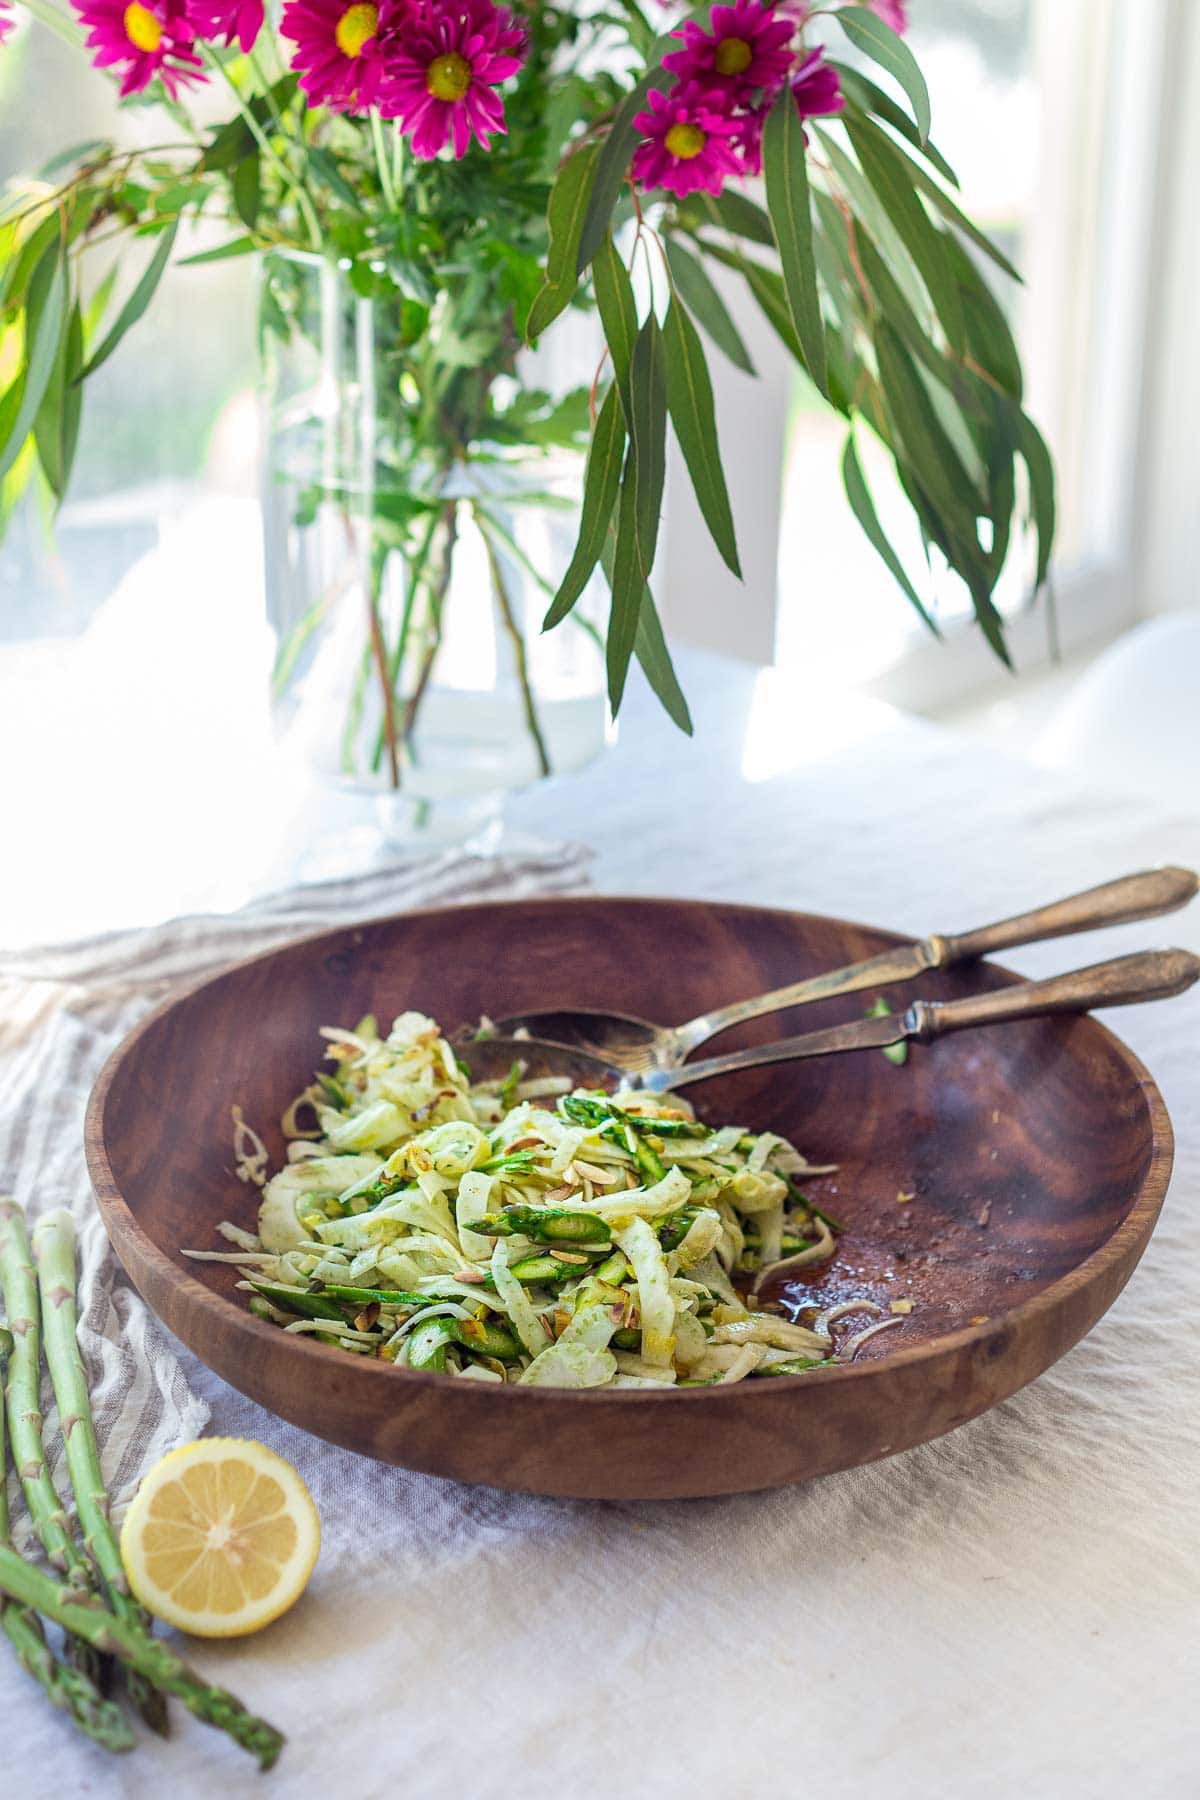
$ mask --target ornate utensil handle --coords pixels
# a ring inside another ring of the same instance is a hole
[[[1169,866],[1124,877],[1020,915],[963,934],[943,936],[940,941],[944,949],[939,966],[1032,943],[1103,927],[1162,915],[1188,904],[1200,888],[1200,878],[1191,870]]]
[[[1074,1013],[1170,998],[1183,992],[1200,978],[1200,958],[1180,948],[1132,954],[1065,974],[946,1002],[915,1001],[904,1016],[906,1036],[925,1043],[955,1030],[1062,1013]]]
[[[1044,980],[1024,983],[948,1002],[915,1001],[901,1017],[867,1018],[668,1069],[648,1072],[638,1083],[651,1091],[668,1092],[711,1078],[761,1066],[889,1045],[907,1040],[925,1042],[957,1030],[1062,1013],[1078,1013],[1100,1008],[1176,997],[1200,978],[1200,959],[1185,950],[1173,949],[1138,953]]]
[[[1166,867],[1125,877],[1002,921],[958,935],[935,934],[912,944],[893,947],[865,961],[820,974],[797,983],[717,1009],[672,1029],[659,1054],[666,1066],[683,1060],[697,1047],[736,1024],[779,1010],[912,979],[922,972],[1021,945],[1167,913],[1186,905],[1200,889],[1200,876],[1184,868]]]

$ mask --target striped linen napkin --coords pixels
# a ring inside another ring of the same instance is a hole
[[[419,907],[577,891],[586,886],[586,853],[576,847],[546,847],[519,854],[478,857],[457,848],[350,879],[289,889],[230,914],[196,916],[53,947],[0,955],[0,1189],[22,1203],[31,1219],[52,1206],[68,1206],[77,1224],[80,1263],[80,1341],[88,1370],[103,1471],[118,1514],[144,1470],[170,1449],[202,1432],[210,1413],[206,1403],[191,1392],[171,1341],[128,1282],[110,1249],[92,1195],[83,1156],[83,1122],[88,1095],[105,1057],[142,1015],[173,990],[221,966],[311,931]],[[51,1472],[63,1492],[66,1482],[48,1377],[42,1393]],[[28,1520],[18,1509],[13,1532],[20,1548],[32,1537]]]

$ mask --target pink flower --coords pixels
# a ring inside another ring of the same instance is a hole
[[[92,61],[97,68],[121,67],[121,96],[143,91],[157,75],[172,100],[177,97],[179,87],[203,79],[201,61],[192,48],[195,32],[183,0],[74,0],[75,9],[88,32],[86,45],[96,52]]]
[[[790,46],[794,28],[790,20],[778,17],[773,6],[757,0],[733,0],[733,4],[716,5],[711,12],[712,34],[691,20],[673,35],[683,38],[684,48],[664,56],[662,65],[684,81],[696,81],[715,86],[736,100],[756,89],[775,91],[782,84],[794,59]]]
[[[325,105],[340,111],[363,111],[378,103],[385,74],[382,40],[399,9],[387,0],[311,0],[285,0],[280,27],[281,34],[297,44],[290,65],[301,74],[299,83],[312,105]]]
[[[758,176],[762,169],[762,137],[767,114],[770,109],[770,102],[741,116],[738,121],[739,130],[734,141],[740,160],[740,174],[751,177]]]
[[[903,34],[907,29],[908,24],[906,0],[867,0],[868,7],[886,24],[899,34]]]
[[[15,22],[11,16],[9,9],[8,0],[0,0],[0,44],[4,39],[15,27]]]
[[[717,93],[701,84],[680,83],[668,95],[655,88],[649,92],[649,110],[636,116],[633,124],[645,135],[632,158],[632,175],[646,188],[666,188],[681,196],[700,190],[719,194],[727,177],[742,172],[736,149],[742,121],[722,109]]]
[[[868,7],[885,23],[898,33],[903,34],[907,28],[907,0],[864,0]],[[805,23],[812,9],[810,0],[780,0],[779,11],[792,18],[798,27]]]
[[[436,157],[450,139],[456,160],[465,156],[473,137],[486,149],[493,135],[505,133],[503,103],[496,89],[522,66],[526,36],[509,11],[486,0],[425,0],[387,52],[387,104],[411,139],[414,155],[427,160]]]
[[[791,87],[801,117],[824,116],[840,112],[845,105],[836,71],[824,63],[822,48],[813,51],[800,65],[791,79]]]
[[[229,46],[236,40],[242,52],[247,53],[252,49],[264,22],[264,0],[191,0],[190,15],[198,35],[204,38],[218,40]]]

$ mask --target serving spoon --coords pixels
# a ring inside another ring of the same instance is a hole
[[[719,1076],[776,1063],[863,1049],[882,1049],[908,1041],[928,1043],[956,1030],[1171,998],[1189,989],[1200,977],[1200,958],[1180,948],[1132,954],[1041,980],[1025,982],[945,1002],[915,1000],[903,1013],[862,1019],[671,1068],[647,1068],[636,1072],[585,1047],[529,1038],[486,1037],[469,1047],[471,1074],[476,1081],[507,1073],[514,1059],[526,1062],[528,1077],[566,1077],[574,1085],[605,1089],[620,1086],[661,1094]]]
[[[495,1034],[506,1040],[519,1031],[539,1040],[577,1048],[630,1076],[679,1067],[702,1043],[738,1024],[780,1010],[904,981],[923,973],[1027,944],[1165,914],[1185,906],[1200,889],[1200,876],[1189,869],[1170,866],[1127,876],[1008,919],[956,935],[933,934],[923,940],[891,948],[860,962],[717,1008],[675,1027],[661,1027],[635,1015],[584,1007],[528,1012],[493,1021]]]

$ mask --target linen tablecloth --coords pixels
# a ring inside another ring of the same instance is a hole
[[[193,1660],[282,1727],[290,1740],[266,1790],[276,1795],[543,1797],[881,1793],[899,1800],[1113,1800],[1200,1792],[1197,1691],[1200,1245],[1200,1003],[1193,997],[1112,1017],[1161,1084],[1177,1130],[1177,1169],[1158,1232],[1124,1295],[1088,1339],[1025,1392],[947,1438],[880,1464],[772,1494],[667,1505],[518,1498],[389,1469],[320,1444],[241,1398],[180,1351],[189,1386],[211,1409],[211,1431],[259,1437],[293,1461],[313,1488],[325,1541],[309,1591],[292,1613],[256,1640],[187,1646]],[[700,660],[685,667],[700,733],[691,747],[636,708],[617,753],[584,777],[524,798],[513,813],[522,828],[589,841],[603,890],[685,893],[834,912],[916,932],[959,929],[1153,862],[1200,860],[1200,817],[1156,818],[1141,799],[1090,790],[864,701],[834,707],[795,684]],[[0,1672],[0,1739],[23,1792],[158,1796],[260,1791],[258,1777],[219,1735],[179,1716],[171,1745],[147,1741],[119,1766],[77,1742],[31,1689]],[[1013,954],[1009,960],[1032,974],[1166,941],[1200,949],[1200,913]]]

